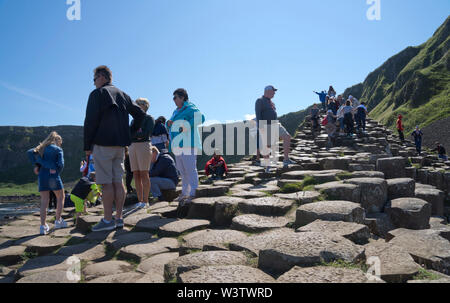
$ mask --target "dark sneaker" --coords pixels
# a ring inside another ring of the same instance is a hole
[[[99,223],[92,227],[92,232],[105,231],[110,231],[115,229],[116,227],[116,225],[113,219],[110,223],[106,223],[103,218]]]
[[[116,228],[122,228],[124,227],[124,223],[123,219],[115,219],[115,224]]]
[[[185,203],[184,199],[183,201],[180,202],[177,209],[177,217],[182,219],[187,217],[190,206],[190,203]]]

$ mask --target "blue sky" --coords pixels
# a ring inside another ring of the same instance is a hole
[[[134,98],[147,97],[151,104],[149,113],[156,117],[163,115],[169,118],[174,108],[172,93],[177,88],[182,87],[187,89],[191,99],[205,115],[207,119],[220,121],[241,120],[247,115],[254,113],[254,101],[261,96],[266,85],[271,84],[280,89],[274,100],[279,115],[303,109],[319,99],[311,91],[326,89],[331,83],[339,94],[348,87],[363,81],[368,74],[392,56],[407,47],[423,44],[445,20],[450,13],[450,0],[381,0],[381,21],[369,21],[365,15],[370,6],[363,0],[278,0],[81,0],[81,21],[69,21],[65,15],[69,7],[64,0],[0,0],[0,102],[1,106],[0,125],[17,125],[26,126],[83,125],[87,99],[93,88],[93,69],[100,64],[107,64],[113,70],[114,84]]]

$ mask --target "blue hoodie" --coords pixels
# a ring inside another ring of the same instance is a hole
[[[200,124],[205,123],[205,117],[193,103],[189,101],[185,101],[182,108],[175,110],[170,120],[174,122],[174,123],[171,128],[166,125],[169,131],[171,139],[171,143],[169,147],[172,152],[172,144],[177,136],[182,135],[182,139],[176,147],[182,148],[187,147],[196,148],[200,150],[202,149],[202,142],[200,137],[198,128]],[[185,133],[180,132],[180,129],[176,129],[173,127],[177,121],[181,121],[179,120],[183,120],[188,122],[190,126],[190,140]],[[194,116],[197,112],[201,117],[201,121],[195,121]]]

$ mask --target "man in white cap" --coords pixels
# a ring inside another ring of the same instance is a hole
[[[264,94],[262,97],[257,100],[255,104],[256,120],[259,129],[261,121],[266,121],[268,127],[272,124],[279,127],[279,137],[283,140],[284,158],[283,165],[285,168],[289,166],[289,164],[294,164],[289,158],[290,147],[291,141],[291,136],[287,131],[278,121],[277,113],[276,108],[272,100],[277,90],[271,85],[265,87]],[[258,132],[257,145],[257,161],[261,160],[260,159],[260,146],[259,138],[260,132]],[[266,167],[267,173],[270,169],[270,165]],[[269,155],[265,155],[264,158],[269,158]],[[270,142],[269,145],[270,148]]]

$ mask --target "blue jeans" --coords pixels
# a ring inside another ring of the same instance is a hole
[[[176,189],[176,186],[172,179],[166,178],[156,177],[152,177],[150,178],[151,186],[151,192],[154,198],[155,197],[159,197],[163,196],[161,190],[165,190]]]
[[[444,160],[444,161],[448,161],[448,157],[445,155],[438,155],[438,158]]]
[[[339,118],[340,130],[344,131],[345,129],[344,121],[344,117],[340,117],[342,118]]]

